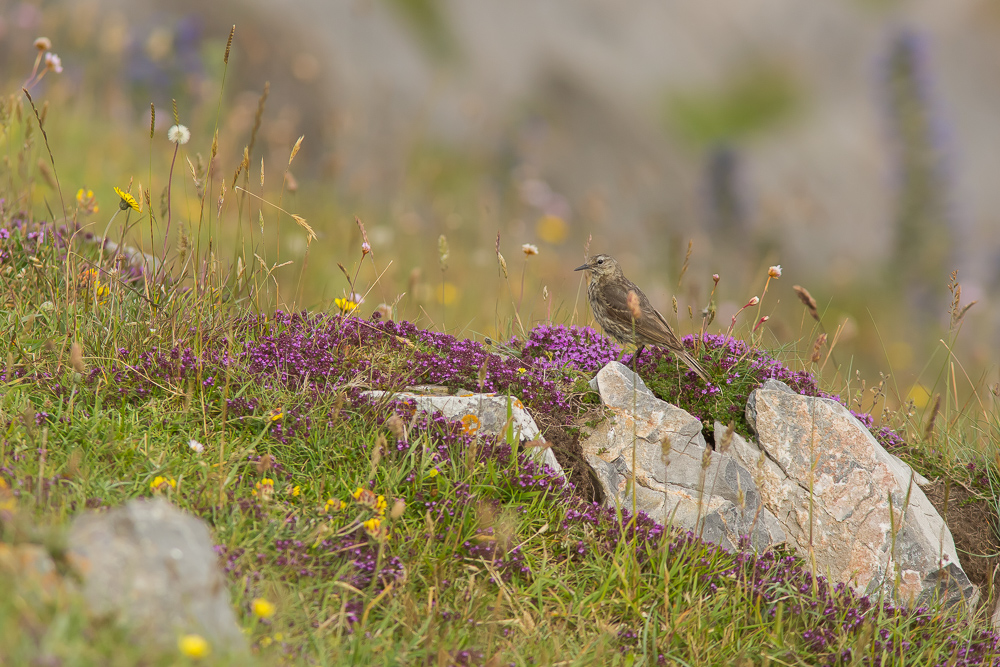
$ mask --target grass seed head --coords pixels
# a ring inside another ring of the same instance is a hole
[[[73,369],[78,373],[83,374],[86,369],[83,359],[83,350],[82,345],[78,342],[73,342],[70,348],[70,363]]]
[[[274,457],[270,454],[264,454],[255,464],[257,472],[262,475],[272,469],[275,461]]]
[[[819,321],[818,311],[816,302],[807,289],[799,285],[794,285],[793,288],[800,300],[808,310],[811,316],[817,321]]]
[[[404,439],[405,435],[405,429],[402,418],[398,415],[392,415],[386,422],[386,426],[396,439],[399,440]]]

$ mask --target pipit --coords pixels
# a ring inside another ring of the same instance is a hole
[[[648,345],[665,348],[679,358],[693,371],[707,383],[710,377],[693,356],[687,351],[663,316],[653,307],[645,294],[633,283],[625,277],[617,261],[609,255],[600,254],[589,257],[587,262],[574,270],[588,270],[592,273],[588,288],[589,301],[595,318],[609,336],[623,344],[634,344],[638,347],[631,360],[633,370],[642,351]]]

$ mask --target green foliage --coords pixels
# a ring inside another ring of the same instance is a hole
[[[799,103],[799,94],[793,81],[784,69],[764,64],[758,64],[746,68],[730,78],[715,91],[695,91],[684,93],[671,93],[666,101],[665,116],[668,126],[689,141],[698,146],[708,146],[740,139],[768,129],[789,116]]]

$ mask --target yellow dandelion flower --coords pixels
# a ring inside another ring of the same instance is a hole
[[[337,298],[333,301],[343,315],[352,312],[359,307],[358,303],[347,298]]]
[[[138,212],[141,212],[141,207],[133,196],[117,187],[114,187],[114,191],[121,199],[119,206],[122,211],[126,210],[130,208]]]
[[[181,636],[178,640],[178,648],[181,653],[187,657],[194,659],[199,659],[211,654],[211,647],[207,640],[201,636],[196,634],[188,634]]]
[[[263,598],[255,598],[251,604],[251,609],[254,615],[260,618],[271,618],[276,612],[276,605]]]
[[[155,492],[164,491],[170,489],[176,489],[176,482],[172,477],[156,476],[150,484],[150,489]]]

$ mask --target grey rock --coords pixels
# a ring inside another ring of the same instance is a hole
[[[165,647],[175,647],[180,634],[199,634],[209,642],[215,655],[247,652],[248,646],[231,607],[226,581],[220,568],[208,527],[202,520],[181,511],[165,500],[158,498],[150,500],[135,500],[104,513],[89,512],[76,518],[69,529],[67,556],[83,579],[83,595],[89,609],[95,614],[116,616],[127,624],[137,637]]]
[[[861,422],[836,401],[799,395],[778,381],[771,380],[752,394],[746,408],[747,419],[757,435],[757,443],[734,438],[732,453],[751,472],[767,508],[776,516],[792,544],[832,581],[848,583],[861,594],[888,593],[907,605],[935,597],[952,603],[961,598],[972,608],[978,600],[978,592],[961,570],[950,530],[919,487],[919,477],[901,460],[885,451]]]
[[[705,539],[730,550],[738,549],[746,536],[754,550],[762,551],[784,540],[784,535],[774,516],[762,506],[751,475],[733,457],[707,449],[700,422],[687,412],[657,398],[632,371],[620,363],[612,362],[601,369],[591,383],[613,415],[598,426],[581,444],[585,459],[594,470],[602,486],[608,504],[631,510],[633,506],[658,521],[698,533]],[[636,481],[634,495],[631,486],[633,459]],[[670,443],[665,453],[663,443]]]
[[[498,435],[510,428],[519,442],[536,441],[545,442],[535,421],[517,397],[489,393],[479,394],[465,391],[454,395],[442,395],[432,388],[426,387],[417,392],[411,391],[393,393],[373,390],[364,393],[375,399],[389,398],[401,401],[414,401],[418,410],[429,413],[440,412],[447,420],[462,421],[469,433]],[[539,463],[548,466],[561,477],[566,476],[550,447],[543,446],[530,448]],[[508,422],[508,410],[511,415]]]

